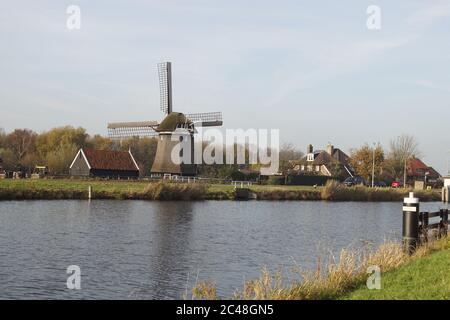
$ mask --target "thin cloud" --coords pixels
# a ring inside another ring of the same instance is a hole
[[[450,17],[450,3],[446,2],[438,1],[440,2],[427,1],[426,4],[409,16],[406,20],[407,23],[423,26],[427,26],[438,22],[443,19]]]

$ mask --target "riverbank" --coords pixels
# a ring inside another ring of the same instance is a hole
[[[88,199],[88,186],[92,187],[92,199],[130,199],[153,200],[236,200],[235,186],[220,184],[157,182],[141,181],[89,180],[67,179],[24,179],[20,180],[4,179],[0,181],[0,200],[57,199]],[[348,187],[335,183],[331,183],[324,187],[253,185],[248,187],[248,198],[259,200],[305,200],[318,201],[322,200],[329,201],[401,201],[410,190],[402,189],[380,188],[374,189],[360,186],[354,187]],[[417,196],[423,201],[439,201],[441,197],[440,192],[435,190],[416,192]]]
[[[450,262],[450,250],[448,249],[432,253],[428,256],[415,260],[397,269],[387,273],[382,276],[382,290],[370,290],[365,286],[361,286],[354,291],[343,297],[343,299],[354,300],[403,300],[407,299],[416,300],[429,300],[450,299],[450,279],[448,273]]]
[[[231,299],[256,300],[329,300],[352,299],[357,300],[380,299],[450,299],[450,281],[447,274],[450,261],[450,241],[448,237],[429,243],[421,247],[411,256],[404,253],[400,243],[386,243],[382,245],[375,251],[349,249],[341,251],[338,261],[331,257],[324,266],[319,262],[315,271],[304,271],[297,268],[287,277],[281,271],[272,274],[266,269],[262,270],[260,278],[246,282],[241,290],[237,291]],[[218,296],[215,284],[211,281],[206,281],[198,284],[192,291],[192,299],[223,299]],[[366,282],[369,276],[368,269],[374,266],[380,267],[381,289],[368,290]],[[299,280],[284,280],[291,279],[301,279]]]

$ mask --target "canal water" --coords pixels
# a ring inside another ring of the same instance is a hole
[[[228,297],[247,280],[258,277],[261,267],[266,266],[270,269],[288,269],[294,265],[310,269],[315,267],[318,257],[331,252],[337,253],[348,246],[376,245],[387,239],[399,239],[401,229],[402,203],[306,202],[234,201],[173,202],[95,200],[90,202],[78,200],[42,201],[0,201],[0,299],[178,299],[188,292],[197,281],[212,279],[218,285],[218,294]],[[67,267],[71,265],[79,266],[81,271],[81,290],[67,290]],[[423,209],[438,209],[439,203],[423,204]]]

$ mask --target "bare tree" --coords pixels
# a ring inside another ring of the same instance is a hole
[[[300,151],[294,147],[295,146],[291,143],[284,143],[281,148],[279,152],[280,170],[284,176],[285,180],[285,184],[287,183],[287,179],[289,171],[291,167],[291,162],[296,160],[300,160],[303,156],[304,154]]]
[[[393,161],[397,168],[403,166],[403,171],[404,185],[406,188],[407,176],[407,164],[409,160],[413,157],[420,157],[420,152],[418,147],[418,143],[415,137],[407,134],[403,134],[390,142],[390,157]]]
[[[28,153],[34,152],[36,145],[35,146],[37,135],[34,131],[26,129],[16,129],[12,132],[6,136],[6,144],[13,152],[15,156],[17,162],[20,163],[25,155]]]

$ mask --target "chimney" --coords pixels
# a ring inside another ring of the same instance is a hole
[[[327,149],[327,153],[331,156],[333,156],[334,152],[334,146],[330,144],[328,144]]]
[[[313,145],[309,144],[307,147],[307,154],[313,153]]]

